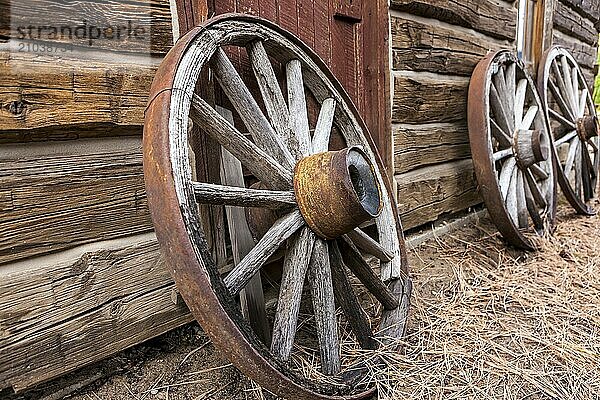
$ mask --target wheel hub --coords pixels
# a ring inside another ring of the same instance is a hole
[[[309,227],[319,236],[327,240],[331,240],[349,232],[363,223],[378,216],[382,209],[381,190],[374,173],[374,168],[363,151],[357,147],[350,147],[342,150],[320,153],[304,158],[297,163],[294,173],[294,188],[299,209]]]
[[[540,130],[516,130],[514,137],[514,151],[517,161],[522,168],[527,168],[534,164],[548,160],[550,153],[550,145],[548,141],[544,136]]]
[[[591,116],[587,116],[577,119],[577,130],[578,134],[583,141],[586,141],[596,136],[598,136],[598,132],[599,128],[597,117],[593,115],[589,115]]]

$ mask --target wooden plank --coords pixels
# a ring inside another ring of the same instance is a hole
[[[564,4],[560,1],[557,1],[554,12],[554,28],[564,33],[569,36],[576,38],[592,46],[598,45],[598,33],[592,21],[586,18]]]
[[[24,54],[9,57],[5,52],[0,58],[0,127],[2,131],[28,130],[41,128],[48,129],[59,126],[69,126],[80,125],[86,128],[102,126],[132,127],[142,125],[150,86],[159,60],[150,60],[148,64],[130,64],[131,59],[123,58],[121,63],[65,59],[58,61],[54,58],[42,56],[34,57]]]
[[[554,44],[560,45],[569,50],[580,66],[580,67],[588,69],[593,69],[597,59],[597,46],[593,46],[583,42],[573,37],[566,35],[559,31],[553,30]]]
[[[153,230],[143,182],[141,145],[140,137],[109,140],[88,140],[62,143],[18,145],[5,145],[0,152],[0,187],[12,194],[10,208],[0,210],[0,264],[53,251],[66,249],[85,243],[146,232]]]
[[[171,298],[175,287],[158,252],[158,245],[154,233],[134,237],[82,246],[59,254],[37,258],[0,267],[3,287],[0,305],[0,388],[12,387],[19,391],[94,362],[193,320],[184,303],[174,304]]]
[[[11,37],[19,39],[29,39],[47,42],[74,45],[92,49],[113,50],[149,54],[166,54],[172,45],[172,34],[169,0],[134,0],[126,1],[104,0],[96,1],[84,0],[72,2],[60,2],[49,0],[29,0],[25,2],[18,2],[7,0],[0,0],[0,9],[10,9],[11,17]],[[62,27],[70,27],[69,31]]]
[[[559,0],[564,4],[575,10],[580,14],[591,20],[596,25],[600,20],[600,3],[595,0]]]
[[[403,174],[394,177],[398,186],[398,204],[404,229],[411,229],[425,224],[434,221],[443,214],[452,213],[464,210],[471,206],[481,203],[481,199],[476,190],[477,186],[471,159],[422,168]]]
[[[465,76],[471,76],[474,68],[484,55],[490,50],[497,50],[503,48],[511,48],[510,43],[491,39],[479,34],[462,29],[454,29],[442,26],[438,23],[419,21],[397,16],[391,16],[391,33],[393,53],[393,69],[436,72],[442,74],[453,74]]]
[[[512,41],[516,39],[517,9],[511,5],[491,0],[391,0],[391,8],[420,16],[438,19],[445,22],[473,29],[491,36]]]
[[[469,80],[465,78],[451,79],[441,75],[429,75],[405,72],[401,75],[397,74],[394,80],[394,97],[392,115],[392,122],[399,123],[410,123],[414,124],[440,122],[450,122],[466,120],[467,116],[467,93]]]
[[[468,130],[465,120],[454,123],[439,123],[419,125],[394,125],[393,129],[394,149],[394,159],[395,175],[426,166],[463,159],[471,157]]]

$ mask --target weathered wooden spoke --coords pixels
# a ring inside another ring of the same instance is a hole
[[[193,100],[193,107],[190,113],[192,119],[202,130],[206,132],[215,140],[224,147],[238,159],[256,176],[264,183],[276,189],[287,189],[292,187],[292,175],[290,171],[285,168],[266,152],[253,143],[240,132],[205,101],[195,94]]]
[[[299,211],[295,210],[289,214],[279,219],[248,254],[227,276],[224,280],[225,285],[232,294],[237,294],[260,269],[264,264],[282,245],[288,238],[304,225],[304,221]]]
[[[303,286],[310,263],[312,250],[316,240],[315,234],[306,226],[297,236],[291,239],[291,243],[286,253],[283,269],[283,273],[273,332],[271,350],[275,357],[283,361],[287,361],[290,356],[295,336]]]
[[[296,159],[300,159],[303,155],[300,151],[299,143],[290,125],[291,120],[287,105],[271,63],[262,41],[255,41],[250,44],[248,48],[248,52],[256,79],[260,89],[267,112],[273,126],[278,134],[282,139],[288,149]]]
[[[314,246],[311,265],[309,270],[310,284],[320,351],[322,367],[322,372],[327,375],[334,375],[338,373],[341,367],[338,328],[334,298],[334,290],[327,243],[321,239],[317,239]]]
[[[304,82],[302,72],[302,65],[300,61],[296,59],[289,62],[286,69],[287,73],[288,101],[290,110],[291,124],[297,137],[299,144],[301,153],[305,156],[312,154],[312,148],[306,98],[304,86]]]
[[[389,251],[359,228],[355,228],[354,230],[347,233],[348,238],[352,241],[355,246],[369,254],[370,254],[382,261],[387,262],[391,261],[395,256],[394,254]]]
[[[556,194],[552,160],[553,140],[548,131],[540,100],[531,78],[521,62],[506,50],[488,54],[476,67],[469,88],[469,134],[475,170],[481,193],[492,219],[504,237],[513,245],[527,249],[535,249],[535,243],[531,235],[541,234],[552,226],[555,214],[553,198]]]
[[[362,308],[347,276],[346,268],[339,248],[336,242],[332,241],[329,247],[329,253],[336,301],[340,306],[345,314],[350,326],[362,348],[367,349],[373,349],[377,348],[377,344],[373,336],[371,328],[365,312]]]
[[[144,165],[150,205],[159,241],[174,279],[188,305],[213,342],[245,374],[280,397],[338,400],[349,398],[360,400],[374,395],[374,383],[358,386],[348,376],[362,380],[365,370],[348,375],[348,355],[340,344],[338,316],[344,318],[360,346],[366,349],[377,349],[376,330],[386,331],[377,339],[396,346],[406,327],[411,290],[401,225],[391,185],[366,127],[344,90],[316,55],[299,40],[272,23],[249,16],[225,15],[206,22],[203,27],[181,38],[159,68],[147,113],[144,138]],[[330,382],[308,383],[299,367],[298,358],[320,357],[323,374],[336,377]],[[193,142],[202,134],[203,140],[212,143],[220,161],[219,165]],[[218,169],[215,177],[207,178],[193,170],[197,164]],[[382,307],[370,307],[368,317],[360,302],[368,298],[381,303]],[[358,227],[373,221],[374,236],[369,236]],[[303,293],[305,287],[309,288],[313,307],[307,307]],[[278,288],[276,308],[266,300]],[[512,130],[505,130],[504,144],[510,148]],[[331,150],[329,143],[345,143],[347,148]],[[308,110],[319,110],[316,122],[309,118]],[[225,272],[224,261],[233,258],[233,268]],[[213,226],[230,235],[215,236]],[[382,325],[371,326],[370,317]],[[315,317],[304,319],[306,311]]]
[[[264,150],[273,155],[281,164],[291,169],[295,163],[295,159],[291,154],[281,137],[277,135],[267,119],[262,112],[261,109],[223,49],[219,48],[212,57],[211,62],[211,66],[221,87],[238,113],[257,144]]]
[[[336,106],[336,100],[332,98],[329,98],[324,100],[321,108],[312,142],[312,147],[313,153],[320,153],[328,150],[335,112]]]
[[[558,148],[565,149],[566,154],[556,158],[560,165],[557,169],[557,179],[566,198],[578,213],[590,215],[594,213],[588,203],[595,195],[597,173],[600,167],[600,157],[598,157],[598,147],[588,145],[598,137],[598,123],[595,111],[595,106],[580,69],[576,61],[568,51],[560,47],[553,47],[546,52],[540,64],[538,74],[538,87],[550,125],[555,129],[554,134],[557,138],[554,144]],[[551,108],[553,100],[562,113]]]
[[[237,187],[220,185],[198,182],[194,182],[193,187],[196,199],[200,203],[244,207],[262,207],[277,210],[284,210],[296,206],[295,196],[293,192],[259,190]]]

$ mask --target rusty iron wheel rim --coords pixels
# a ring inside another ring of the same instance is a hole
[[[279,396],[297,399],[361,399],[374,395],[375,388],[371,385],[361,388],[361,392],[348,392],[335,385],[317,384],[306,380],[290,370],[286,363],[278,360],[252,330],[248,322],[243,317],[223,278],[218,272],[203,236],[197,212],[189,166],[184,165],[189,159],[187,147],[187,118],[183,121],[181,116],[189,115],[195,84],[200,74],[202,66],[214,52],[207,49],[233,44],[238,38],[262,39],[266,45],[277,47],[273,37],[289,46],[272,55],[289,61],[290,55],[302,55],[302,71],[305,75],[305,86],[316,98],[333,97],[337,102],[336,120],[341,118],[350,124],[343,133],[348,146],[361,146],[377,170],[380,195],[385,200],[382,215],[375,220],[379,234],[386,230],[381,258],[388,257],[382,277],[399,306],[386,308],[382,315],[382,326],[386,326],[391,335],[400,336],[404,331],[411,289],[403,234],[389,179],[366,127],[348,96],[321,60],[303,43],[274,24],[259,18],[233,14],[226,14],[210,20],[181,38],[163,61],[154,80],[144,128],[144,171],[149,203],[159,242],[170,270],[183,297],[192,312],[214,343],[235,366],[252,379]],[[334,241],[335,247],[353,245],[349,235]],[[356,383],[357,374],[348,373],[339,376],[349,383]],[[248,35],[249,28],[257,36]],[[204,50],[210,55],[200,55]]]
[[[536,235],[543,235],[553,229],[556,212],[556,177],[552,160],[547,153],[554,153],[552,137],[541,109],[541,103],[532,79],[525,70],[522,62],[508,51],[503,50],[496,52],[490,52],[475,68],[469,87],[468,104],[468,122],[470,143],[478,186],[491,218],[504,238],[512,245],[528,250],[536,250]],[[522,136],[527,137],[525,142],[519,141]],[[514,88],[515,95],[511,95],[512,90],[507,88]]]
[[[598,132],[599,127],[593,98],[577,62],[567,50],[559,46],[554,46],[545,52],[539,65],[537,83],[546,116],[552,129],[556,147],[555,160],[558,182],[568,202],[580,214],[594,216],[595,212],[589,204],[590,200],[595,197],[598,181],[597,177],[600,170],[600,155],[598,150],[600,143]],[[562,76],[566,71],[571,78],[569,82]],[[569,161],[571,154],[575,154],[573,163]],[[576,96],[579,102],[570,102]],[[566,157],[561,156],[566,153]]]

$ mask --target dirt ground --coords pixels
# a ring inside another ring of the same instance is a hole
[[[506,247],[490,221],[484,220],[443,237],[432,239],[410,252],[414,291],[408,331],[402,353],[390,355],[388,365],[375,372],[382,399],[600,399],[600,227],[600,217],[576,217],[565,204],[559,207],[558,226],[554,237],[542,241],[542,252],[527,253]],[[223,358],[196,324],[190,324],[49,384],[38,390],[18,396],[4,396],[8,399],[60,399],[85,400],[134,399],[141,400],[272,399],[276,398],[244,377]]]

